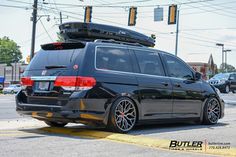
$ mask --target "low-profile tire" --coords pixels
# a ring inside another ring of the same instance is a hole
[[[212,97],[210,97],[206,102],[205,107],[204,105],[203,118],[203,124],[216,124],[220,118],[221,112],[221,107],[219,102],[216,98]]]
[[[122,98],[117,99],[112,105],[110,112],[109,119],[107,127],[110,130],[114,132],[122,133],[126,133],[131,130],[134,126],[136,122],[137,116],[137,110],[135,105],[133,101],[130,99],[126,97],[122,97]]]
[[[69,123],[58,122],[50,121],[44,121],[48,126],[53,127],[63,127]]]
[[[230,88],[229,85],[226,85],[225,88],[224,93],[229,93],[230,92]]]

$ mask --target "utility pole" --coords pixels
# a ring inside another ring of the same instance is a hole
[[[176,21],[176,40],[175,49],[175,53],[176,57],[178,53],[178,43],[179,29],[179,17],[180,13],[179,15],[179,10],[177,10]]]
[[[60,24],[62,24],[62,12],[60,12]]]
[[[231,52],[231,50],[230,49],[226,49],[225,51],[224,49],[225,55],[225,65],[226,73],[228,71],[227,66],[226,68],[227,64],[227,52]]]
[[[64,16],[63,18],[62,12],[59,12],[59,18],[55,17],[53,18],[59,20],[60,24],[62,24],[63,20],[64,19],[68,19],[68,16]]]
[[[32,20],[33,24],[32,25],[32,35],[31,46],[30,59],[31,61],[34,55],[35,47],[35,40],[36,30],[37,16],[37,8],[38,0],[34,0],[33,9],[32,17],[33,15]]]
[[[16,71],[17,65],[17,56],[15,52],[15,65],[14,72],[15,74],[14,81],[16,81],[16,77],[17,69]]]
[[[216,43],[216,46],[221,46],[222,48],[222,69],[224,72],[224,44],[220,43]]]

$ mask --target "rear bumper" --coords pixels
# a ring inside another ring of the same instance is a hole
[[[68,122],[74,122],[77,120],[79,120],[80,116],[79,112],[76,112],[63,110],[63,108],[58,106],[47,105],[35,104],[31,104],[17,103],[16,110],[20,115],[26,115],[31,116],[34,118],[41,120],[59,121]]]
[[[40,120],[56,121],[65,122],[71,122],[76,123],[81,121],[90,121],[88,120],[97,121],[103,121],[105,112],[101,111],[87,110],[86,104],[88,104],[84,102],[89,102],[89,100],[80,98],[74,99],[70,99],[66,105],[62,106],[57,105],[57,104],[53,105],[35,104],[31,104],[23,102],[22,101],[23,92],[19,92],[16,96],[16,110],[19,114],[23,115],[27,115]],[[93,104],[96,105],[98,104]]]

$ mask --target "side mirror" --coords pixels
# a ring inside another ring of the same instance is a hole
[[[200,80],[202,78],[202,74],[198,72],[196,72],[194,76],[195,81],[196,80]]]

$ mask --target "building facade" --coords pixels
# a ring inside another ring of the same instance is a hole
[[[189,65],[196,71],[202,73],[202,75],[203,79],[207,80],[209,79],[217,73],[217,66],[218,65],[214,64],[214,61],[212,56],[211,54],[207,63],[199,62],[188,62]]]

